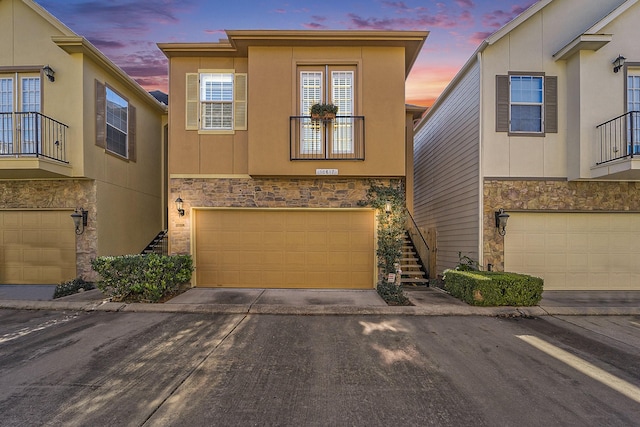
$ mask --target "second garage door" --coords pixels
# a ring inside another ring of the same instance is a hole
[[[630,213],[510,213],[505,240],[505,270],[525,273],[544,278],[544,290],[640,290],[640,214]]]
[[[0,283],[9,284],[58,284],[64,281],[72,279],[76,276],[76,242],[73,224],[70,217],[70,211],[0,211]]]
[[[213,210],[196,209],[194,222],[196,281],[198,287],[312,288],[351,288],[372,289],[374,285],[375,261],[374,230],[374,211],[366,209],[317,210],[235,209]]]

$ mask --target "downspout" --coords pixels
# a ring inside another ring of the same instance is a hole
[[[479,83],[480,87],[479,94],[479,107],[478,118],[479,122],[478,131],[478,184],[479,198],[478,217],[477,219],[479,224],[478,231],[478,260],[480,267],[484,266],[484,203],[483,160],[483,146],[482,141],[484,117],[483,110],[483,94],[484,90],[483,79],[483,73],[482,54],[483,50],[481,47],[476,54],[479,71]]]

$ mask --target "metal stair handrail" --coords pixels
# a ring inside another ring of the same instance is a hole
[[[428,272],[430,271],[429,258],[430,249],[425,239],[413,217],[409,211],[405,209],[407,214],[407,218],[409,219],[406,224],[406,228],[410,236],[414,246],[417,252],[417,254],[426,270]],[[419,236],[419,239],[417,239],[413,236]]]

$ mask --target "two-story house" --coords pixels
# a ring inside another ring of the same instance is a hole
[[[166,106],[161,104],[84,38],[76,34],[32,0],[0,0],[0,283],[19,284],[54,284],[80,276],[93,279],[90,262],[95,256],[139,253],[163,227],[163,127],[166,122]],[[76,228],[72,213],[78,222]]]
[[[178,200],[178,205],[169,207],[169,244],[171,253],[192,253],[195,263],[195,285],[200,287],[373,288],[377,282],[375,211],[358,203],[365,199],[372,179],[383,186],[406,177],[407,144],[412,143],[411,110],[405,109],[405,80],[428,34],[415,31],[227,31],[228,38],[215,43],[167,43],[158,45],[169,59],[170,94],[169,121],[169,201]],[[331,103],[339,107],[336,119],[311,119],[310,107],[317,103]]]
[[[483,269],[514,271],[544,277],[546,289],[640,289],[640,165],[638,157],[640,94],[640,54],[639,35],[640,5],[637,0],[540,0],[483,42],[415,129],[415,186],[414,215],[420,227],[437,243],[430,248],[436,251],[438,275],[457,264],[459,252],[478,260]],[[501,210],[509,216],[505,230],[498,226]]]

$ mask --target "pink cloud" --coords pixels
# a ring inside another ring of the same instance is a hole
[[[510,21],[530,7],[536,1],[530,1],[521,6],[517,5],[512,6],[510,10],[495,10],[489,13],[484,14],[482,18],[483,24],[486,27],[498,29]]]
[[[473,0],[455,0],[456,3],[459,7],[464,8],[471,8],[475,7]]]

